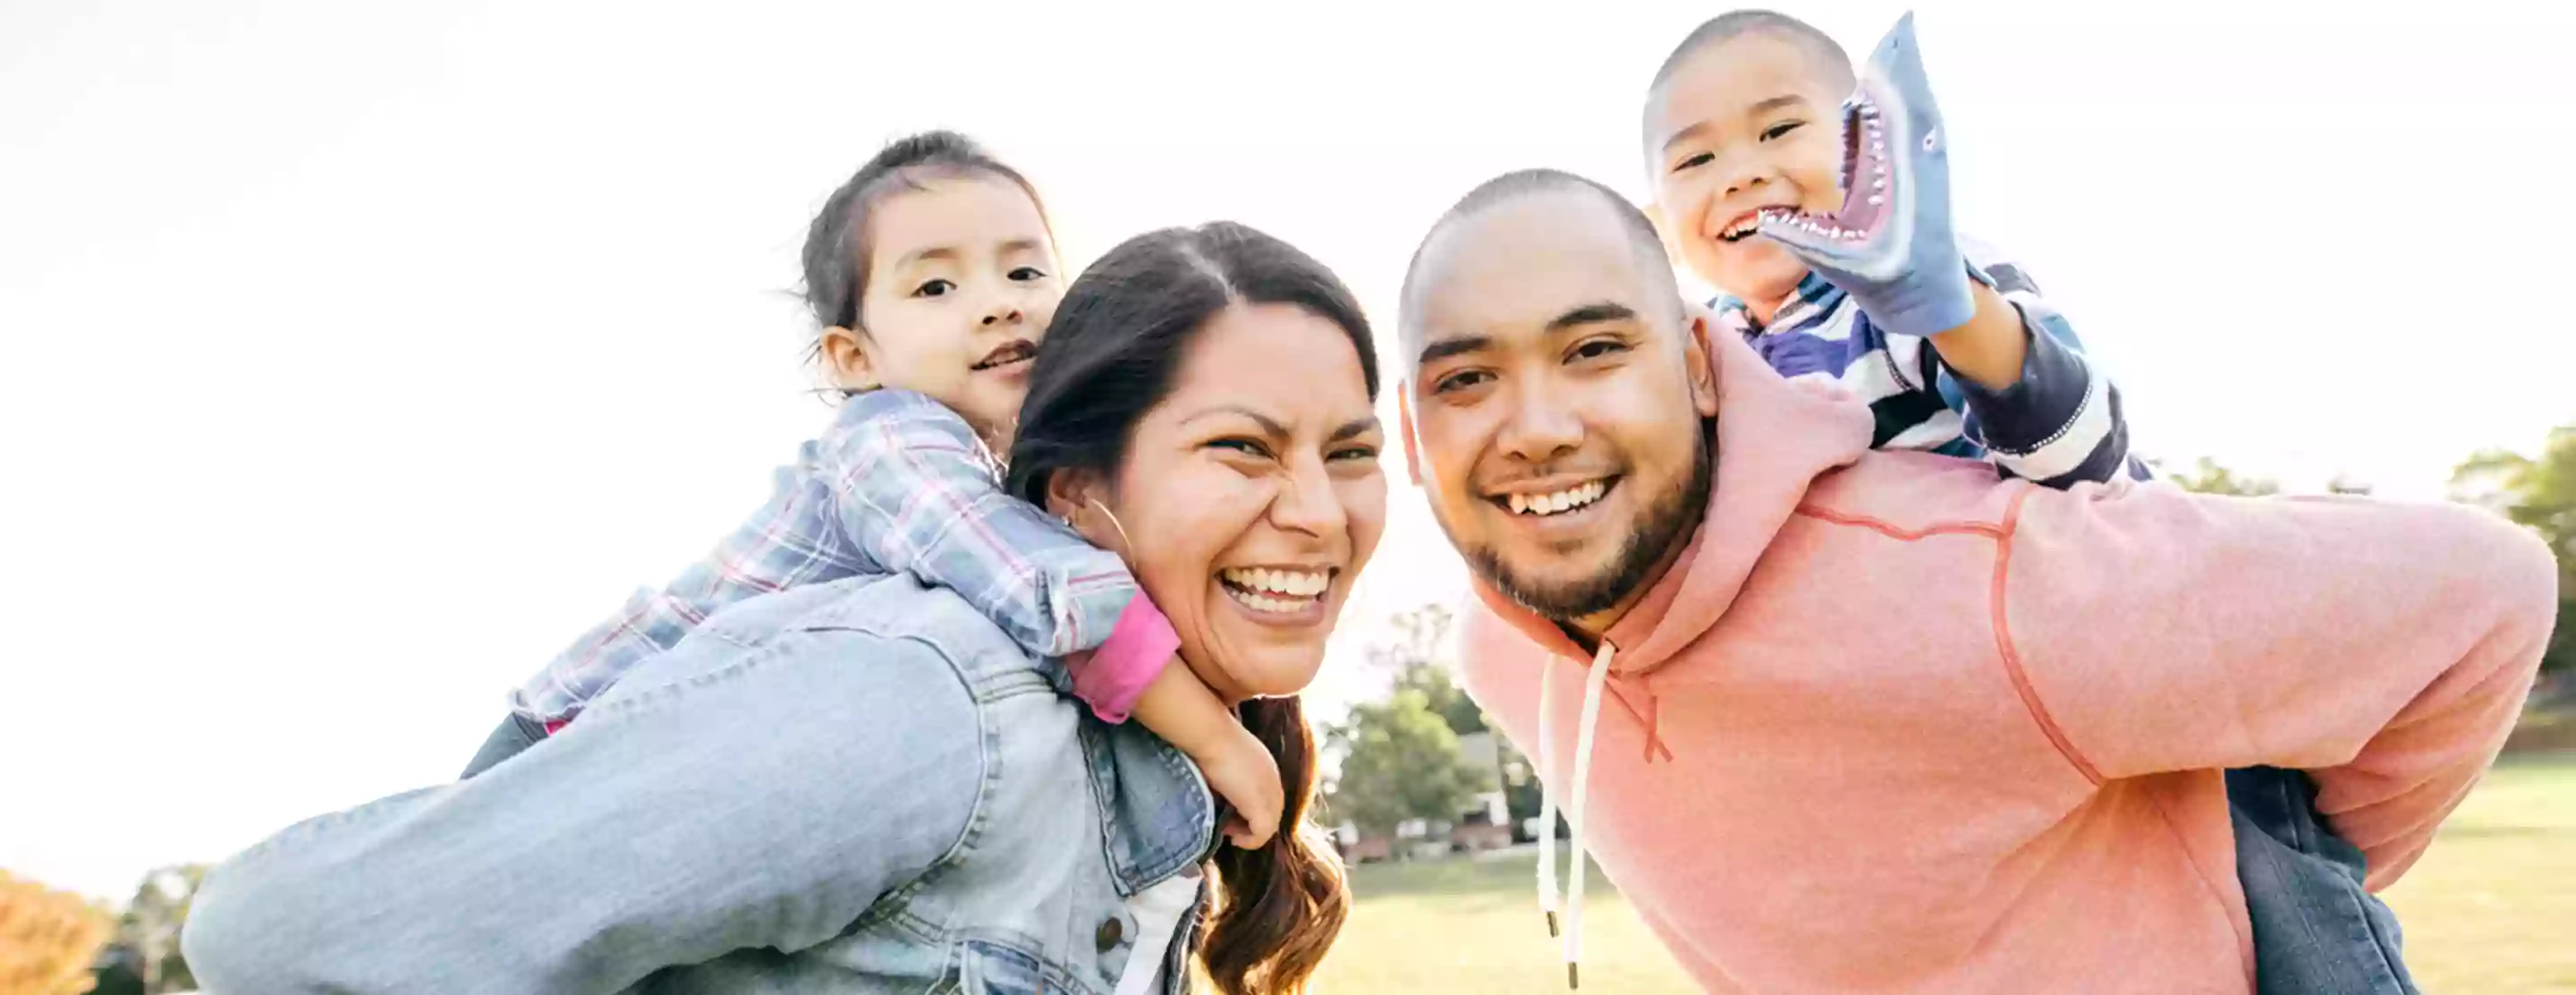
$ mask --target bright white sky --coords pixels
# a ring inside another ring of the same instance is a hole
[[[985,139],[1041,185],[1076,264],[1147,228],[1229,217],[1274,232],[1334,265],[1390,328],[1401,267],[1429,221],[1475,182],[1517,166],[1567,167],[1643,196],[1636,117],[1643,84],[1668,47],[1716,6],[1700,3],[1547,5],[1545,17],[1494,17],[1490,4],[1302,3],[1247,12],[1186,6],[856,4],[682,6],[17,0],[0,11],[0,466],[0,601],[12,634],[0,651],[0,868],[117,898],[152,864],[217,859],[298,818],[452,777],[501,712],[502,692],[640,584],[664,580],[740,518],[824,414],[796,360],[805,327],[788,297],[804,225],[823,195],[889,136],[948,125]],[[2449,465],[2482,445],[2528,446],[2576,412],[2576,333],[2552,292],[2568,286],[2570,202],[2547,178],[2566,143],[2565,5],[2461,2],[2384,14],[2327,2],[2098,5],[1921,2],[1920,29],[1955,139],[1956,197],[1969,231],[2023,257],[2124,386],[2141,450],[2180,460],[2203,454],[2309,487],[2342,469],[2399,496],[2438,496]],[[1374,618],[1460,593],[1462,572],[1394,462],[1394,519],[1317,696],[1349,698]],[[1863,53],[1902,8],[1897,2],[1786,3]]]

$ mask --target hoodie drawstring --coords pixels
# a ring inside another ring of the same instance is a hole
[[[1606,640],[1601,643],[1586,677],[1585,695],[1578,726],[1572,789],[1572,803],[1568,816],[1570,832],[1570,883],[1566,905],[1567,917],[1563,940],[1570,988],[1578,988],[1587,857],[1585,829],[1590,760],[1592,756],[1600,704],[1615,649]],[[1557,935],[1555,860],[1555,825],[1557,812],[1550,768],[1554,758],[1552,660],[1541,665],[1540,754],[1537,763],[1542,795],[1542,841],[1539,872],[1540,904],[1553,937]]]

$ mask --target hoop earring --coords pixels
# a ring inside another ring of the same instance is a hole
[[[1122,543],[1131,554],[1135,548],[1133,542],[1124,531],[1123,526],[1114,514],[1095,498],[1086,499],[1092,506],[1099,509],[1106,516],[1120,536]]]

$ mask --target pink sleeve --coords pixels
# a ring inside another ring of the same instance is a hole
[[[2076,766],[2097,781],[2165,771],[2269,765],[2309,770],[2319,783],[2318,807],[2342,837],[2364,850],[2374,890],[2401,875],[2493,760],[2529,691],[2556,617],[2557,571],[2551,552],[2534,535],[2492,513],[2464,506],[2327,498],[2249,499],[2189,495],[2167,484],[2084,486],[2063,494],[2030,491],[2017,498],[1994,594],[2001,656],[2040,722]]]
[[[1124,723],[1144,691],[1175,657],[1179,644],[1178,635],[1168,620],[1140,590],[1130,601],[1107,638],[1087,660],[1075,663],[1071,671],[1074,695],[1089,704],[1100,719],[1113,723]]]

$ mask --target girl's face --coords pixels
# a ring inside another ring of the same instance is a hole
[[[1290,305],[1237,304],[1221,312],[1191,338],[1170,395],[1139,419],[1110,488],[1086,488],[1112,516],[1084,501],[1062,511],[1097,545],[1122,552],[1143,588],[1180,634],[1182,656],[1210,688],[1227,701],[1298,693],[1314,678],[1339,611],[1383,532],[1387,486],[1378,459],[1383,440],[1352,340],[1337,324]]]
[[[863,330],[831,328],[824,334],[824,355],[837,384],[848,389],[887,387],[921,392],[957,412],[997,447],[1006,445],[1026,391],[1030,361],[1064,291],[1050,233],[1039,207],[1019,185],[997,176],[939,178],[883,197],[866,220],[864,291],[857,313]]]

